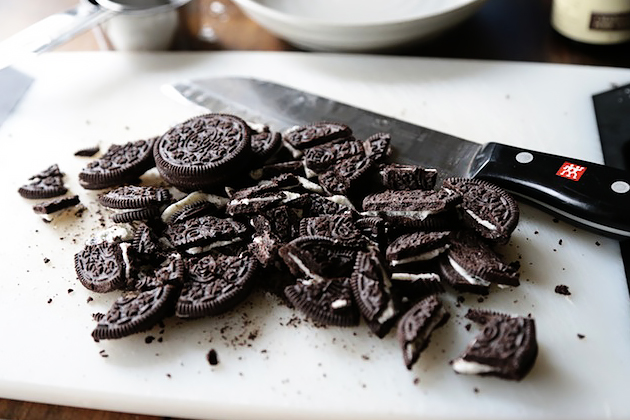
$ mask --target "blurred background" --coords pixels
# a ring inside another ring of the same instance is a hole
[[[423,44],[396,50],[387,50],[387,54],[434,57],[492,59],[630,67],[630,43],[610,45],[594,45],[577,42],[560,35],[550,24],[552,0],[488,0],[472,17],[444,34]],[[299,49],[279,39],[246,17],[231,0],[193,0],[179,18],[185,20],[186,33],[179,33],[172,49],[179,50],[253,50],[290,51]],[[42,18],[75,6],[78,0],[1,0],[0,5],[0,40],[4,39]],[[90,30],[57,49],[61,51],[84,51],[105,49],[109,47],[98,30]]]

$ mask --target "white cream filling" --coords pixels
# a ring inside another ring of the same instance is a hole
[[[424,261],[430,260],[437,257],[440,254],[445,251],[449,248],[448,244],[444,246],[415,256],[390,261],[390,265],[393,266],[415,262]]]
[[[420,280],[435,281],[439,281],[440,279],[439,275],[432,273],[392,273],[391,280],[410,281],[416,281]]]
[[[472,375],[492,372],[496,370],[494,367],[475,362],[467,361],[462,358],[458,358],[452,362],[452,367],[455,372],[462,374],[472,374]]]
[[[282,142],[284,147],[288,150],[295,159],[301,158],[303,154],[303,152],[295,148],[288,142],[283,140]]]
[[[309,179],[299,176],[298,175],[298,180],[301,186],[307,190],[313,192],[317,193],[322,194],[324,193],[324,189],[318,184],[309,180]]]
[[[124,241],[130,241],[134,238],[134,234],[133,230],[129,225],[119,224],[103,230],[93,235],[86,241],[86,245],[96,245],[105,242],[113,242],[117,239]]]
[[[331,302],[331,308],[334,309],[340,309],[348,306],[349,305],[349,301],[346,299],[341,298]]]
[[[340,195],[331,195],[333,196],[324,197],[328,200],[340,205],[347,207],[355,212],[356,210],[354,206],[346,196]]]
[[[236,239],[220,241],[216,241],[210,244],[203,246],[199,246],[188,248],[185,251],[187,254],[192,255],[202,254],[218,247],[230,245],[238,242],[242,239],[237,238]]]
[[[422,221],[426,219],[429,216],[436,213],[436,212],[428,210],[407,211],[387,210],[371,210],[362,212],[361,215],[366,216],[381,216],[383,215],[393,217],[404,217]]]
[[[491,283],[477,276],[472,275],[469,273],[449,256],[448,259],[449,262],[456,272],[461,276],[469,283],[475,285],[485,286],[489,286]]]
[[[228,201],[227,198],[212,194],[208,194],[198,191],[189,194],[180,200],[166,207],[161,214],[161,220],[166,223],[177,213],[187,206],[201,202],[209,202],[219,208],[225,207]]]
[[[321,282],[325,281],[325,279],[319,275],[310,271],[306,265],[295,255],[291,253],[288,254],[291,259],[306,276],[311,279],[316,281]]]
[[[125,268],[125,278],[128,279],[131,277],[131,269],[132,265],[129,256],[129,248],[132,246],[128,243],[124,242],[119,245],[122,252],[122,255]]]
[[[473,212],[467,208],[466,213],[470,215],[476,222],[490,230],[495,230],[497,229],[496,225],[493,224],[488,221],[483,219]]]

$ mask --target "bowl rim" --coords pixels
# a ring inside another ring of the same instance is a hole
[[[290,25],[305,24],[322,27],[339,28],[345,27],[350,28],[370,28],[379,26],[392,25],[407,24],[423,20],[434,18],[455,12],[476,5],[480,6],[488,0],[463,0],[448,7],[443,8],[430,13],[426,13],[409,17],[404,17],[379,21],[353,22],[326,22],[320,19],[298,16],[277,10],[262,4],[257,0],[233,0],[234,3],[246,10],[250,9],[254,12]]]

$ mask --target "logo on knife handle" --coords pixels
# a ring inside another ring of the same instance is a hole
[[[586,166],[582,166],[571,163],[567,161],[563,163],[563,164],[555,174],[561,177],[575,181],[578,181],[585,172],[587,168]]]

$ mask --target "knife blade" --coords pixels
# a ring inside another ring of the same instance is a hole
[[[2,125],[33,82],[33,78],[22,72],[10,67],[0,70],[0,126]]]
[[[625,171],[594,163],[496,143],[480,144],[437,131],[272,82],[252,78],[234,77],[218,77],[201,80],[189,80],[166,86],[166,93],[194,103],[214,112],[234,113],[251,122],[265,123],[275,130],[283,131],[293,126],[306,124],[316,121],[337,121],[349,125],[357,138],[364,138],[377,132],[388,132],[392,136],[393,161],[438,169],[441,177],[462,176],[483,179],[497,184],[523,199],[572,224],[615,238],[630,238],[630,174]]]

